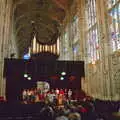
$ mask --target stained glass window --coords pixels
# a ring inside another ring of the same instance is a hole
[[[72,35],[73,43],[77,42],[78,41],[80,37],[79,24],[79,19],[77,15],[75,15],[72,22],[71,27],[72,31]]]
[[[74,44],[73,45],[73,54],[74,60],[79,60],[80,58],[79,59],[80,55],[80,44],[78,43]]]
[[[88,21],[87,21],[89,29],[90,28],[96,23],[96,9],[95,0],[88,0],[87,7],[87,16],[88,20],[87,18]]]
[[[113,7],[119,0],[107,0],[107,5],[108,9]]]
[[[69,47],[70,49],[69,42],[69,27],[67,25],[63,34],[63,42],[62,46],[64,57],[65,60],[68,60],[70,58],[69,55]]]
[[[110,28],[109,26],[110,36],[110,41],[111,39],[110,43],[111,41],[112,50],[115,51],[119,49],[120,49],[120,2],[117,2],[117,0],[116,1],[114,0],[115,5],[110,8],[112,9],[108,9],[109,16],[109,20]]]
[[[73,37],[72,43],[72,47],[74,60],[79,60],[80,52],[80,43],[79,45],[80,41],[79,43],[80,39],[80,35],[79,24],[79,18],[76,14],[73,19],[71,27],[73,33],[72,36],[73,34],[72,39]]]
[[[87,52],[88,60],[89,64],[91,62],[93,62],[99,59],[99,44],[98,35],[98,31],[96,19],[96,5],[95,0],[88,0],[87,7],[86,5],[87,9],[87,13],[86,11],[87,15],[88,24],[87,39]]]
[[[79,60],[80,59],[79,55],[80,57],[80,37],[79,22],[79,18],[77,14],[73,17],[73,18],[70,23],[65,26],[65,30],[62,34],[62,50],[63,48],[62,52],[64,59],[67,60],[71,59],[75,60]]]

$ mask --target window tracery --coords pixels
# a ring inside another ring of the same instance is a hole
[[[109,23],[110,27],[109,26],[110,41],[113,52],[116,51],[120,49],[120,2],[117,1],[119,0],[108,0],[107,4],[108,8],[109,19]]]
[[[88,61],[89,63],[93,62],[92,63],[97,60],[99,59],[99,46],[98,31],[96,17],[96,0],[88,0],[87,4],[86,8],[87,6],[87,13],[86,11],[87,15],[86,13],[87,18],[88,22],[87,20],[88,24],[87,37],[87,51]]]

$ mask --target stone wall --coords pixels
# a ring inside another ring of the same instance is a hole
[[[99,34],[100,40],[100,59],[94,64],[87,64],[86,62],[85,70],[86,68],[85,74],[86,72],[86,77],[83,83],[83,88],[86,92],[88,94],[93,97],[105,100],[120,100],[120,56],[119,52],[114,52],[113,54],[109,41],[109,27],[106,7],[105,0],[96,0],[97,15],[97,19],[100,35]]]
[[[88,63],[87,49],[86,34],[87,27],[86,24],[86,18],[85,13],[86,11],[85,0],[76,0],[73,5],[71,9],[73,10],[73,12],[68,12],[68,18],[71,19],[71,16],[74,16],[74,12],[75,11],[73,6],[75,6],[77,7],[77,11],[79,14],[79,26],[78,26],[80,29],[80,43],[79,41],[80,49],[80,60],[84,60],[85,62],[85,78],[82,78],[82,89],[89,95],[95,98],[101,99],[104,100],[120,100],[120,52],[114,52],[113,54],[112,49],[109,40],[109,29],[108,18],[107,13],[106,0],[96,0],[96,7],[97,17],[97,21],[99,32],[100,50],[100,59],[96,61],[94,62],[96,63]],[[61,52],[61,59],[64,59],[62,56],[63,53]],[[71,36],[69,36],[70,39],[68,40],[72,41]],[[73,55],[72,51],[70,51],[71,53],[71,55]]]

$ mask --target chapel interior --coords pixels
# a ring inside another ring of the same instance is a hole
[[[73,64],[80,61],[84,64],[84,68],[77,67],[78,72],[83,69],[84,73],[79,78],[80,83],[79,89],[92,99],[96,99],[102,101],[101,105],[107,104],[106,100],[111,106],[110,102],[114,102],[118,109],[120,113],[120,51],[120,0],[0,0],[0,99],[6,99],[6,90],[8,94],[7,83],[7,78],[4,74],[5,70],[5,63],[6,59],[13,60],[20,60],[27,61],[32,60],[35,66],[34,73],[37,67],[38,60],[41,64],[42,61],[52,61],[56,64],[56,61],[68,61],[68,62],[72,61],[72,65]],[[91,119],[94,120],[112,120],[117,120],[117,117],[114,118],[110,117],[103,117],[102,115],[103,119]],[[11,66],[10,70],[20,71],[24,70],[15,66],[13,61],[15,69]],[[81,120],[89,120],[86,118],[81,118]],[[75,79],[75,76],[73,76],[69,79]],[[51,77],[57,79],[55,75]],[[48,68],[52,71],[54,68]],[[66,62],[64,64],[67,70],[66,64]],[[77,70],[73,67],[74,68],[73,72]],[[74,89],[75,88],[75,84],[73,84]],[[120,114],[119,112],[119,118],[120,120]],[[13,86],[15,85],[16,81]],[[62,69],[62,67],[59,68]],[[12,87],[9,88],[12,89]]]

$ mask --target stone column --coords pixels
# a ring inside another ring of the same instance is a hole
[[[100,46],[100,70],[101,74],[100,72],[101,78],[101,90],[103,90],[101,94],[102,95],[102,99],[110,99],[111,96],[110,91],[111,91],[110,86],[110,81],[111,79],[109,71],[110,70],[109,61],[109,55],[111,51],[109,44],[109,39],[107,21],[106,15],[107,11],[106,10],[105,1],[103,0],[96,0],[97,15],[98,23],[99,30]]]
[[[13,0],[0,0],[0,26],[1,24],[0,29],[0,96],[5,96],[5,79],[3,77],[4,62],[4,58],[9,57],[10,53],[9,49],[10,45],[11,37],[12,21],[13,9],[12,11],[13,5]]]
[[[85,41],[86,43],[85,38],[86,25],[86,21],[85,8],[85,0],[76,0],[76,5],[77,3],[76,7],[77,5],[77,11],[79,19],[79,26],[78,26],[80,31],[79,35],[80,33],[80,42],[79,40],[80,47],[80,51],[81,59],[79,60],[85,60]]]
[[[83,56],[86,56],[86,57],[84,57],[86,62],[85,67],[85,74],[87,86],[85,91],[91,96],[96,97],[94,98],[105,99],[111,99],[111,91],[110,87],[111,83],[111,76],[109,70],[110,70],[109,59],[109,55],[111,52],[110,46],[109,45],[108,28],[106,14],[106,8],[104,0],[96,0],[96,6],[97,22],[98,32],[99,38],[98,38],[100,43],[99,46],[100,55],[100,59],[94,64],[88,64],[87,57],[88,57],[90,57],[85,55],[87,55],[87,45],[84,41],[88,40],[84,37],[82,42],[80,44],[84,45],[83,46]],[[84,4],[82,3],[84,0],[83,1],[81,0],[81,4],[79,0],[79,2],[82,6],[81,7],[83,7]],[[83,33],[85,34],[86,32],[85,30]],[[81,10],[83,8],[79,9]],[[83,11],[79,12],[81,13]],[[85,11],[84,8],[83,10]],[[81,14],[79,15],[82,16]],[[80,32],[82,33],[82,31]],[[84,13],[85,15],[85,12]]]
[[[85,46],[86,43],[85,38],[86,40],[85,36],[86,26],[86,22],[85,7],[85,0],[76,0],[77,13],[79,21],[79,25],[78,26],[80,31],[79,35],[80,34],[79,42],[80,50],[79,52],[80,56],[80,60],[81,60],[85,61],[85,67],[84,65],[85,69],[86,75],[87,73],[86,66],[85,56],[86,58],[85,54],[85,50],[86,46],[85,48],[86,44]],[[88,95],[88,84],[87,77],[85,77],[84,81],[81,82],[83,82],[82,84],[82,88]]]

